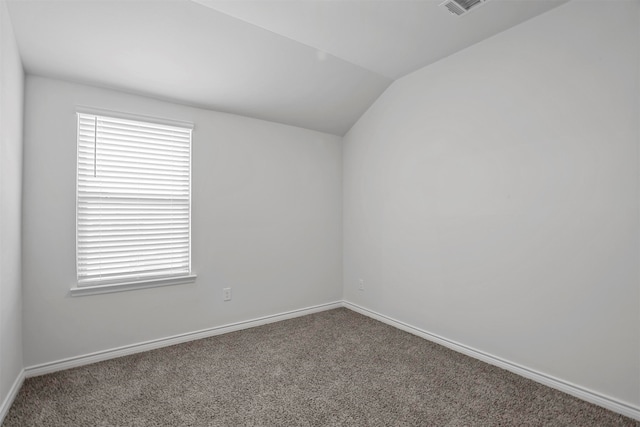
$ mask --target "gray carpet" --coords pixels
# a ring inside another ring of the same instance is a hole
[[[2,426],[505,426],[640,426],[635,421],[440,346],[345,309],[337,309],[286,321],[107,361],[26,380]]]

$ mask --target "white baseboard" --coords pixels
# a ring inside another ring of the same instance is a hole
[[[281,313],[215,327],[144,342],[96,352],[84,355],[67,358],[52,362],[32,366],[25,368],[24,373],[27,377],[32,377],[94,363],[123,356],[147,351],[182,343],[250,328],[315,313],[344,306],[341,301],[334,302]]]
[[[24,381],[25,377],[25,371],[23,368],[20,372],[11,387],[7,395],[1,403],[0,406],[0,425],[2,424],[6,416],[18,393]]]
[[[561,391],[578,398],[640,421],[640,407],[634,406],[616,399],[571,383],[520,365],[445,338],[376,312],[347,301],[343,301],[343,306],[349,309],[407,332],[444,346],[458,352],[509,371],[547,386]]]

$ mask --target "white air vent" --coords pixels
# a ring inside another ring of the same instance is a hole
[[[464,14],[488,1],[489,0],[447,0],[439,5],[444,7],[451,13],[457,16],[463,15]]]

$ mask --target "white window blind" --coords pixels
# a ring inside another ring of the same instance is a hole
[[[153,280],[190,274],[190,199],[191,129],[88,114],[78,113],[77,216],[77,269],[78,287],[85,286]]]

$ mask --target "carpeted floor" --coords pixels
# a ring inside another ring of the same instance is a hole
[[[22,426],[502,426],[640,426],[637,422],[440,346],[345,309],[337,309],[277,323],[116,359],[26,380],[4,422],[3,427]]]

